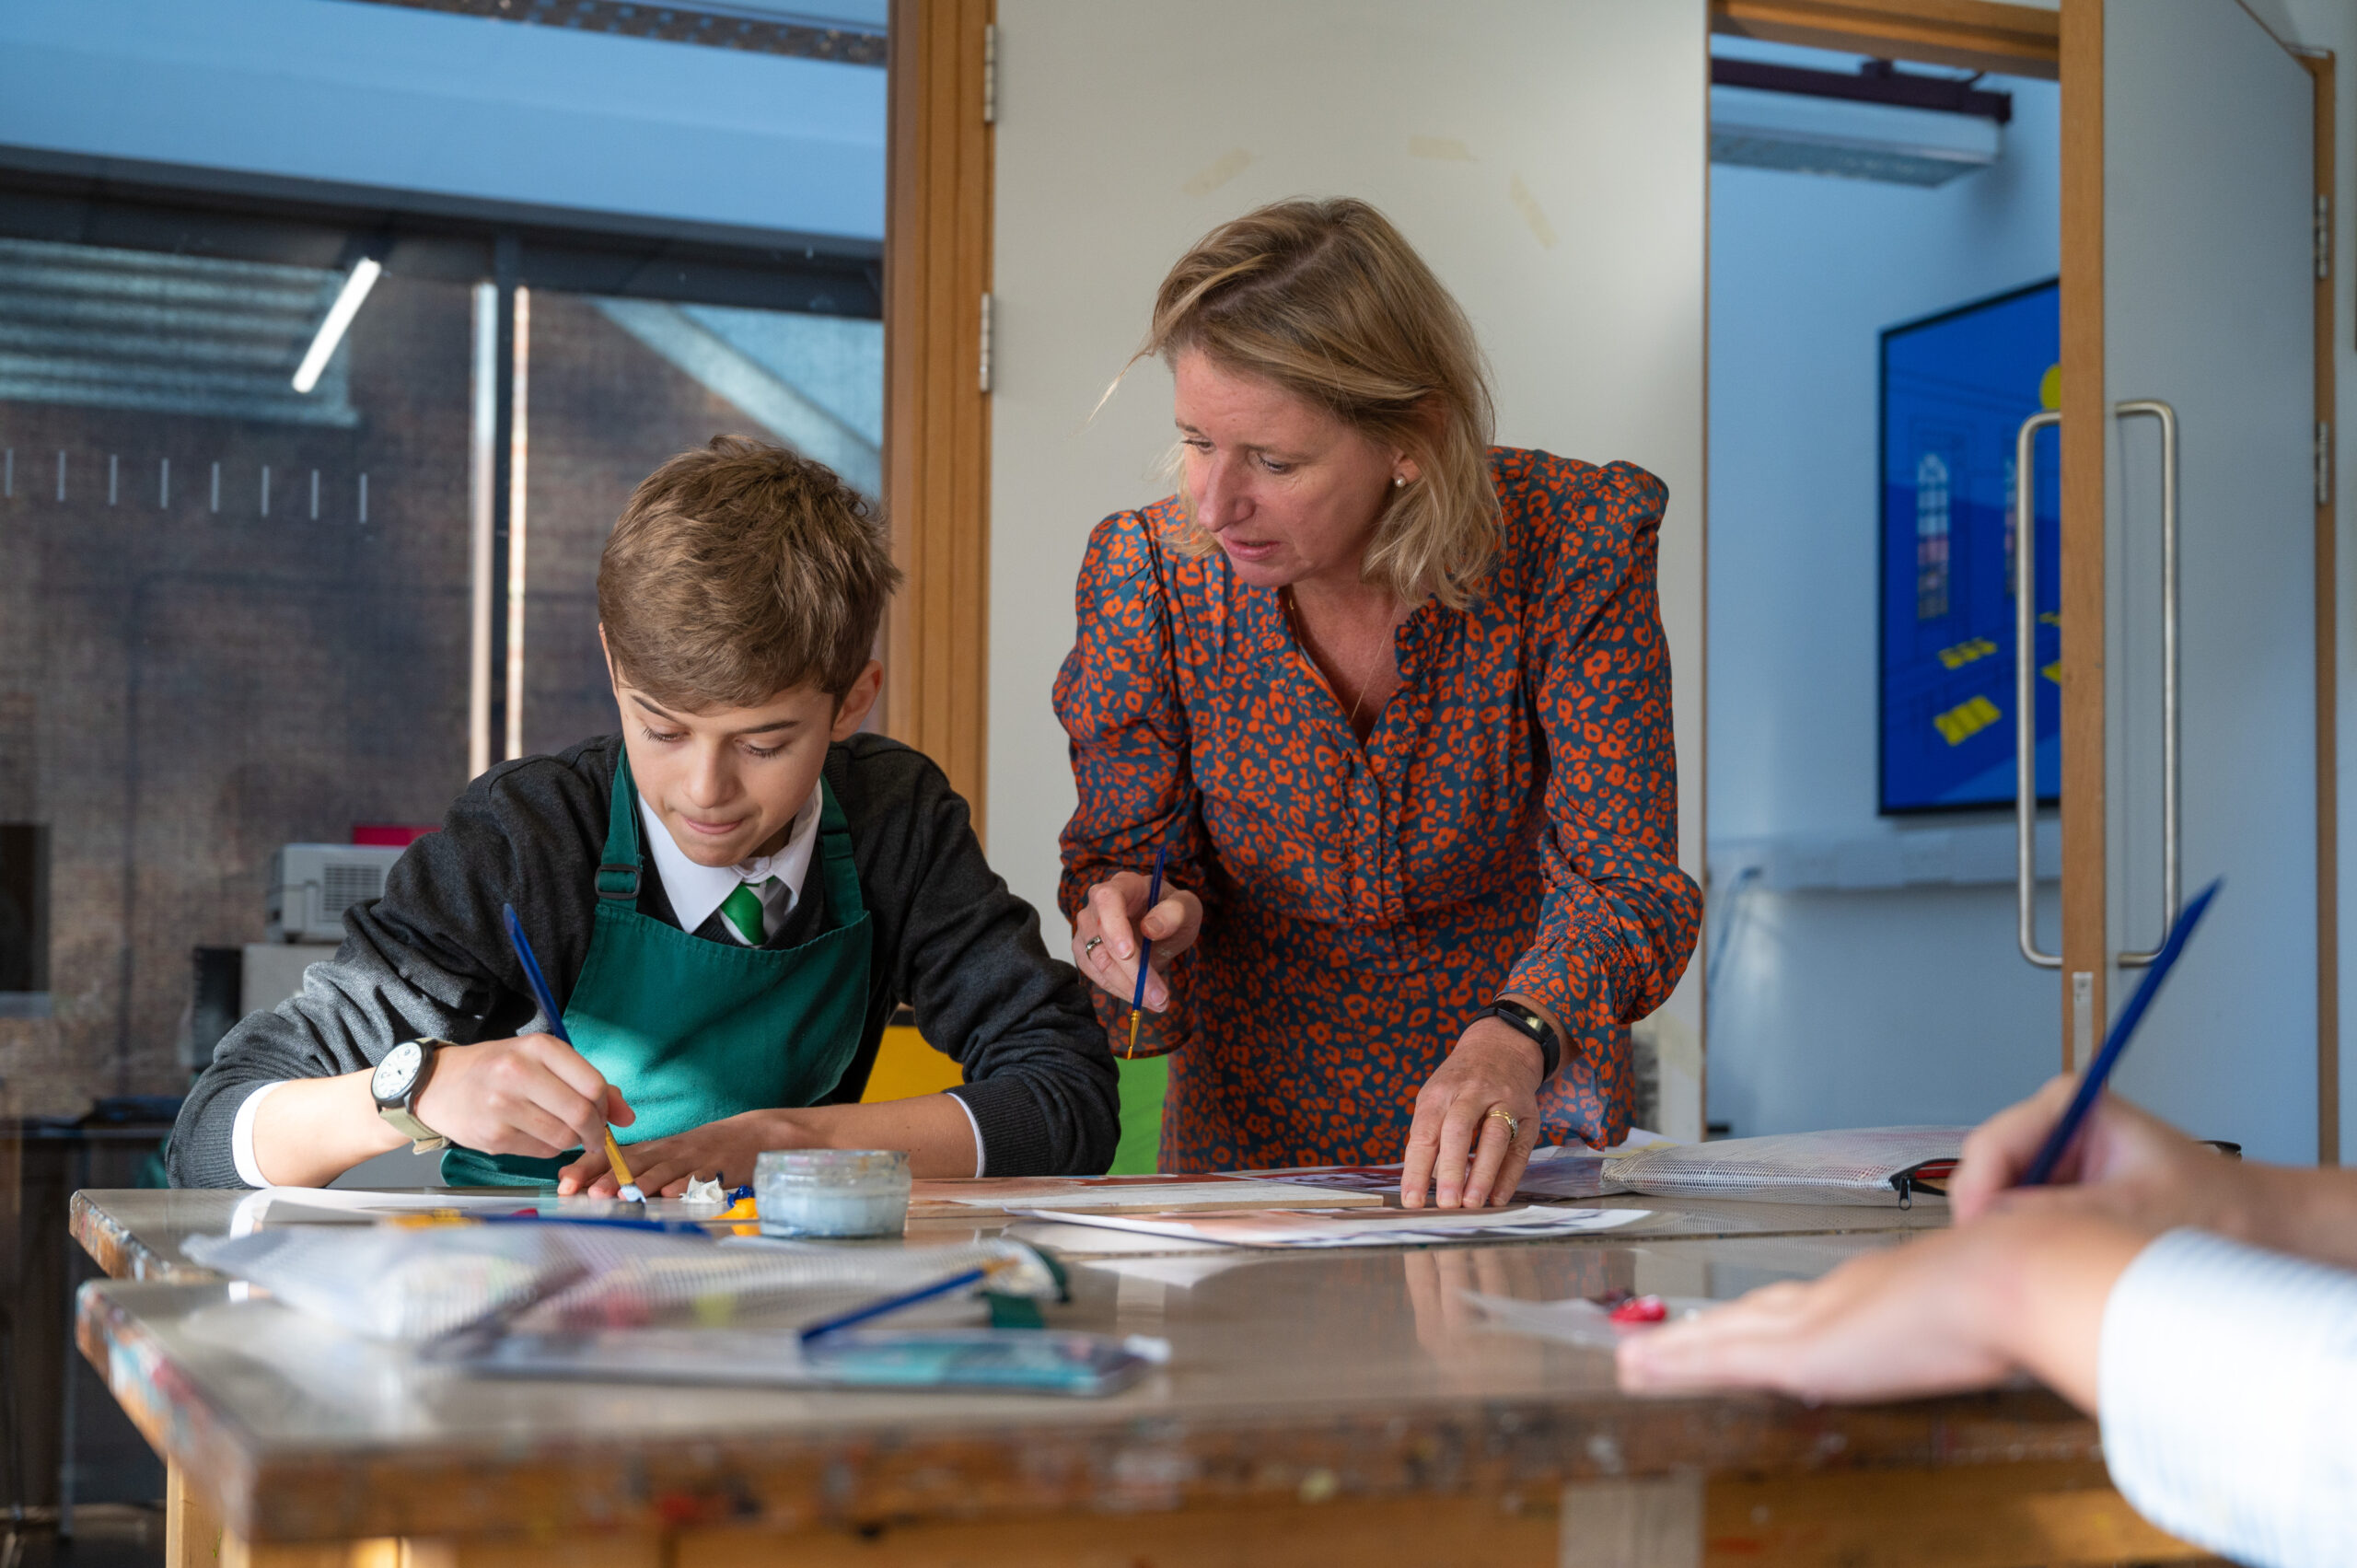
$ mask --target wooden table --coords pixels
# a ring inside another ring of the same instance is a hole
[[[360,1351],[185,1260],[181,1237],[226,1228],[234,1193],[78,1193],[74,1230],[114,1278],[85,1287],[78,1320],[81,1345],[170,1468],[169,1568],[738,1568],[739,1564],[1144,1565],[1447,1564],[1979,1566],[2190,1561],[2200,1554],[2144,1525],[2107,1485],[2093,1423],[2040,1388],[1877,1407],[1818,1410],[1759,1395],[1637,1400],[1617,1391],[1608,1356],[1486,1330],[1461,1287],[1544,1300],[1617,1288],[1726,1297],[1776,1278],[1803,1277],[1945,1220],[1941,1213],[1652,1201],[1655,1221],[1588,1239],[1387,1250],[1078,1260],[1056,1325],[1167,1337],[1171,1365],[1106,1400],[508,1382],[417,1369],[389,1352]],[[911,1240],[950,1240],[992,1225],[924,1225]]]

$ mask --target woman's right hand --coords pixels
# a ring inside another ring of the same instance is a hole
[[[1154,943],[1144,1006],[1157,1014],[1167,1007],[1170,994],[1167,978],[1170,963],[1193,946],[1200,933],[1204,911],[1196,894],[1166,885],[1161,902],[1147,910],[1148,877],[1124,870],[1092,888],[1075,923],[1072,945],[1073,961],[1084,977],[1126,1005],[1136,995],[1138,942],[1141,935]]]

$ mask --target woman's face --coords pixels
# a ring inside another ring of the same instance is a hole
[[[1261,378],[1224,368],[1198,351],[1184,351],[1175,359],[1175,420],[1182,440],[1185,487],[1194,518],[1224,550],[1239,579],[1256,587],[1277,587],[1307,583],[1343,588],[1356,587],[1368,539],[1396,477],[1413,482],[1417,468],[1401,451],[1371,440],[1330,412]]]

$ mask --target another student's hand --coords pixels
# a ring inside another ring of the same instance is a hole
[[[1540,1133],[1538,1090],[1542,1063],[1537,1045],[1504,1021],[1486,1015],[1468,1028],[1451,1053],[1420,1088],[1402,1162],[1401,1199],[1405,1208],[1422,1208],[1429,1186],[1436,1208],[1478,1207],[1510,1201]]]
[[[1867,1400],[1953,1392],[1990,1386],[2026,1370],[2090,1412],[2095,1408],[2099,1328],[2108,1292],[2151,1233],[2096,1214],[2010,1214],[1853,1258],[1816,1282],[1774,1283],[1691,1320],[1631,1334],[1618,1348],[1621,1387],[1635,1391],[1759,1388],[1815,1400]]]
[[[621,1094],[579,1053],[550,1034],[532,1035],[440,1048],[432,1074],[418,1100],[417,1114],[427,1125],[461,1146],[484,1153],[552,1158],[574,1148],[600,1146],[605,1124],[629,1125],[635,1116]]]
[[[2015,1187],[2069,1105],[2079,1080],[2073,1074],[2051,1079],[2038,1094],[1991,1118],[1968,1136],[1950,1191],[1953,1211],[1961,1224],[1992,1213],[2036,1209],[2104,1213],[2157,1229],[2190,1225],[2233,1236],[2247,1236],[2247,1188],[2262,1179],[2257,1168],[2230,1160],[2130,1103],[2106,1093],[2098,1098],[2074,1144],[2056,1168],[2054,1184],[2035,1190]]]
[[[1144,906],[1151,881],[1134,872],[1120,872],[1092,889],[1074,925],[1072,947],[1074,963],[1086,979],[1127,1005],[1135,995],[1137,943],[1141,934],[1154,944],[1144,1005],[1149,1011],[1161,1012],[1169,1005],[1167,972],[1171,962],[1193,946],[1200,933],[1203,913],[1201,900],[1192,892],[1165,885],[1161,901],[1149,912]]]
[[[815,1131],[798,1135],[790,1109],[743,1112],[675,1135],[625,1146],[623,1157],[642,1192],[648,1197],[679,1197],[685,1194],[690,1179],[718,1179],[732,1187],[752,1182],[756,1157],[765,1149],[827,1146]],[[610,1170],[601,1140],[584,1146],[584,1155],[559,1173],[559,1194],[611,1198],[619,1195],[619,1179]]]

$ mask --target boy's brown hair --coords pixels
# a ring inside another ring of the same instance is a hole
[[[663,705],[695,712],[761,705],[789,689],[815,686],[841,699],[870,659],[882,613],[902,575],[891,560],[886,531],[875,506],[826,467],[769,443],[724,435],[665,462],[636,487],[605,546],[598,579],[598,610],[617,674]]]

